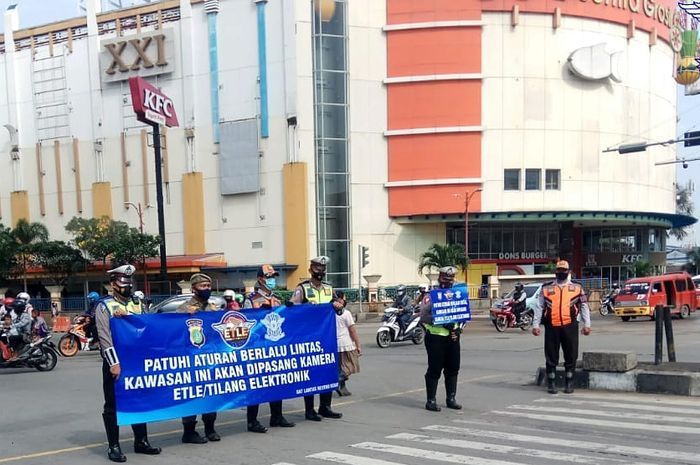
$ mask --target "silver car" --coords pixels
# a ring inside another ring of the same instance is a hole
[[[186,293],[188,294],[183,294],[172,296],[148,308],[147,313],[169,313],[174,312],[184,303],[193,297],[193,293]],[[218,308],[223,310],[226,306],[226,302],[223,297],[213,295],[209,298],[209,302],[214,304]]]

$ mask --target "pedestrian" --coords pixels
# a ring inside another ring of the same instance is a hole
[[[550,394],[557,394],[555,382],[556,376],[556,368],[559,362],[560,346],[564,355],[565,379],[565,393],[574,393],[573,383],[575,367],[578,356],[578,325],[579,318],[583,320],[582,334],[586,336],[591,333],[590,311],[585,293],[581,285],[571,281],[569,263],[564,260],[559,260],[556,265],[555,275],[556,279],[543,285],[534,314],[532,334],[539,337],[541,321],[544,325],[545,330],[544,341],[544,350],[546,366],[547,390]]]
[[[460,337],[462,330],[462,324],[454,323],[439,325],[433,324],[431,293],[426,293],[420,306],[420,322],[424,324],[426,330],[425,339],[425,344],[428,360],[428,367],[425,374],[426,394],[427,399],[425,406],[426,410],[438,412],[442,409],[437,404],[436,397],[437,389],[441,375],[444,373],[446,396],[446,407],[458,410],[463,407],[456,401],[456,394],[460,364]],[[438,284],[438,289],[448,289],[453,287],[456,273],[456,268],[452,266],[446,266],[439,269]]]
[[[353,394],[347,388],[346,383],[350,376],[360,372],[359,358],[362,354],[361,343],[355,326],[355,322],[351,313],[345,308],[347,303],[344,292],[337,289],[334,293],[334,302],[338,304],[335,308],[336,314],[336,327],[339,358],[338,362],[339,374],[339,386],[336,390],[339,396],[349,396]]]
[[[40,311],[36,308],[32,308],[32,340],[40,339],[46,337],[49,333],[48,327],[45,319],[41,316]]]
[[[246,298],[243,303],[243,312],[247,309],[273,309],[282,305],[282,303],[278,296],[273,293],[276,286],[276,277],[280,275],[272,266],[267,264],[259,267],[257,274],[257,279],[255,291]],[[269,423],[270,427],[294,427],[295,423],[288,421],[283,415],[282,400],[269,402],[271,415]],[[268,430],[258,420],[259,404],[247,406],[247,428],[249,432],[264,433]]]
[[[103,359],[102,370],[103,393],[104,397],[103,420],[108,441],[108,449],[107,453],[109,460],[116,462],[123,462],[127,460],[121,449],[119,441],[119,429],[116,416],[115,384],[121,373],[120,361],[116,350],[113,344],[110,323],[110,318],[120,318],[142,313],[142,306],[131,299],[135,267],[127,264],[108,271],[112,291],[112,295],[101,300],[95,307],[96,317],[96,324],[100,345],[101,354]],[[149,455],[155,455],[160,454],[162,448],[151,446],[147,438],[147,427],[145,423],[131,425],[134,435],[134,452]]]
[[[209,302],[212,288],[212,279],[207,275],[203,273],[196,273],[191,276],[190,280],[193,296],[176,310],[179,313],[185,313],[194,314],[201,311],[217,311],[217,307]],[[217,412],[202,413],[202,421],[204,424],[204,436],[201,436],[196,430],[197,416],[193,415],[182,418],[183,430],[182,442],[193,444],[204,444],[210,441],[215,442],[221,440],[220,435],[216,432],[214,427],[217,416]]]
[[[310,269],[309,267],[310,278],[302,282],[296,287],[288,304],[292,305],[308,303],[313,304],[318,304],[331,303],[333,299],[333,289],[331,285],[322,280],[325,278],[327,265],[331,259],[325,256],[320,256],[310,260]],[[314,395],[304,396],[305,410],[305,419],[313,421],[321,421],[322,417],[338,419],[342,417],[341,413],[335,412],[331,409],[332,397],[332,391],[319,394],[319,408],[317,413],[314,407]]]

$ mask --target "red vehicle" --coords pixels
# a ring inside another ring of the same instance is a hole
[[[696,289],[695,285],[690,275],[685,272],[676,272],[663,275],[630,279],[624,285],[620,293],[615,300],[615,315],[621,317],[622,321],[628,321],[632,318],[644,316],[654,320],[654,309],[656,305],[671,306],[671,313],[677,315],[683,319],[687,318],[700,307],[700,290]]]
[[[504,332],[506,329],[519,327],[521,330],[526,331],[532,324],[533,316],[533,311],[530,309],[523,310],[521,317],[521,325],[516,325],[516,318],[512,308],[513,304],[513,299],[507,299],[500,303],[497,307],[490,310],[490,318],[495,327],[498,332]]]

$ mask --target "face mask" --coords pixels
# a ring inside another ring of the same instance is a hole
[[[196,295],[202,300],[207,301],[211,295],[211,289],[205,289],[201,290],[195,290],[195,295]]]
[[[265,286],[269,289],[271,290],[276,288],[276,279],[274,278],[266,278],[265,281]]]
[[[568,277],[569,273],[567,272],[556,272],[555,275],[557,280],[561,281],[565,281]]]
[[[124,286],[117,286],[117,292],[124,297],[130,297],[132,293],[132,287],[131,285],[128,285]]]
[[[320,281],[321,281],[325,278],[326,272],[324,271],[314,271],[316,272],[312,272],[312,277],[317,280]]]

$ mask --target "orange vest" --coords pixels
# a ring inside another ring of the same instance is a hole
[[[254,292],[249,298],[251,302],[253,308],[257,309],[260,308],[274,308],[280,306],[281,302],[279,298],[273,294],[266,296],[258,292]]]
[[[544,286],[543,292],[545,305],[544,312],[545,321],[555,327],[567,326],[575,322],[581,305],[581,297],[583,293],[581,286],[575,283],[570,283],[562,287],[558,286],[554,282]]]

